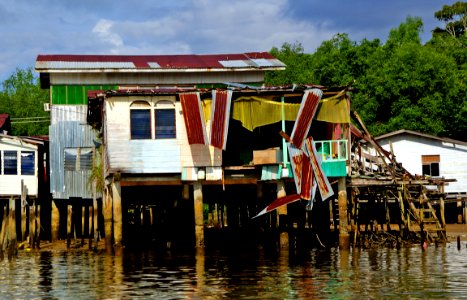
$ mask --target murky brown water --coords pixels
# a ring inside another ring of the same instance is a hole
[[[382,299],[442,298],[447,299],[467,298],[467,249],[464,242],[459,251],[455,243],[440,247],[430,246],[424,252],[420,247],[403,249],[353,250],[344,253],[337,249],[323,250],[310,250],[299,255],[284,250],[278,253],[270,252],[260,249],[253,251],[212,251],[180,253],[141,251],[127,252],[121,257],[85,252],[43,252],[37,253],[19,252],[17,259],[0,261],[0,299],[217,299]]]

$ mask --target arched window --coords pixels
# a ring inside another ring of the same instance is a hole
[[[149,103],[145,101],[134,101],[130,106],[130,119],[131,135],[131,139],[151,139],[151,107]]]
[[[176,120],[174,103],[171,101],[163,100],[157,102],[154,113],[155,127],[155,139],[167,139],[176,138],[176,125],[175,118]]]

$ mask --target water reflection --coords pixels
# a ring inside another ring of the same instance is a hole
[[[202,249],[182,252],[158,252],[154,251],[128,252],[119,257],[85,252],[44,252],[34,253],[20,252],[15,260],[0,262],[0,299],[148,299],[295,299],[328,298],[346,299],[357,298],[461,298],[467,296],[467,248],[458,251],[455,244],[450,244],[445,247],[430,247],[425,251],[415,248],[340,251],[336,249],[303,251],[299,254],[288,250],[274,251],[259,249],[246,251]]]

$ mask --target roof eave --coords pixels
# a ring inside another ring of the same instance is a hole
[[[183,73],[198,73],[221,72],[235,72],[258,71],[274,71],[285,70],[285,67],[281,67],[241,68],[192,68],[184,69],[180,68],[160,69],[132,69],[128,68],[108,69],[59,69],[39,68],[35,68],[35,71],[41,73]]]

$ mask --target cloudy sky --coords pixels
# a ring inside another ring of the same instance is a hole
[[[378,38],[384,42],[391,28],[395,28],[409,16],[421,17],[425,25],[422,41],[426,42],[430,38],[432,29],[441,25],[434,17],[434,13],[446,4],[450,5],[458,0],[270,0],[55,0],[0,0],[0,81],[6,79],[18,68],[33,67],[38,54],[179,54],[236,53],[258,51],[268,51],[273,47],[279,47],[285,42],[300,42],[308,53],[313,53],[323,40],[327,40],[337,33],[347,33],[353,41]]]

